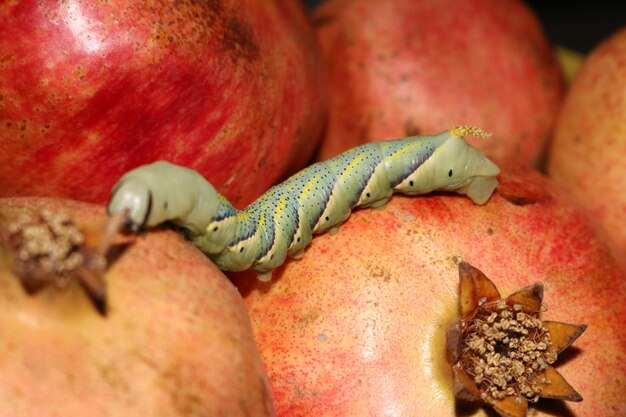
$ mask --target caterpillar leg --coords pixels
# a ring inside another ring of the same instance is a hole
[[[386,198],[374,202],[368,207],[375,208],[380,208],[387,204],[389,202],[390,198]]]
[[[291,258],[296,259],[300,259],[304,256],[305,250],[304,248],[290,255]]]
[[[340,225],[337,225],[332,227],[328,230],[328,234],[333,235],[334,235],[338,233],[340,229]]]
[[[262,282],[267,282],[271,281],[272,277],[272,273],[270,270],[269,272],[259,273],[257,275],[257,279]]]

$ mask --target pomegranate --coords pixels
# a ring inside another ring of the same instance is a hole
[[[315,11],[315,22],[330,69],[331,101],[328,132],[321,146],[320,158],[324,159],[364,142],[438,132],[456,124],[478,125],[494,134],[492,139],[471,142],[489,156],[497,160],[529,165],[535,162],[541,154],[551,134],[562,96],[562,75],[539,21],[525,3],[517,0],[425,1],[329,0]]]
[[[626,253],[626,195],[622,192],[626,186],[626,27],[600,44],[585,60],[567,94],[559,119],[548,162],[548,173],[568,191],[576,202],[589,211],[593,221],[610,242],[617,257],[624,260]]]
[[[596,417],[626,414],[623,396],[626,391],[626,334],[622,330],[626,312],[626,272],[620,268],[587,220],[585,214],[568,202],[568,196],[545,177],[531,171],[507,172],[501,175],[501,183],[487,205],[477,207],[464,197],[440,194],[421,197],[396,196],[382,209],[356,211],[337,233],[318,236],[300,261],[290,261],[275,271],[273,280],[265,285],[244,274],[232,276],[246,302],[259,348],[267,368],[278,416],[429,416],[484,415],[484,407],[455,400],[455,387],[452,369],[446,358],[446,330],[458,319],[459,262],[468,262],[492,280],[503,296],[542,281],[548,310],[542,312],[542,319],[589,325],[571,349],[561,353],[553,366],[585,400],[573,404],[545,399],[530,405],[534,416],[569,415]]]
[[[299,2],[219,0],[215,1],[190,1],[158,0],[150,2],[121,0],[51,1],[18,0],[0,3],[0,196],[31,195],[58,196],[93,202],[105,203],[112,185],[123,173],[139,165],[163,159],[198,170],[236,205],[246,205],[277,181],[309,160],[320,136],[326,115],[327,96],[321,53],[315,34]]]
[[[237,291],[221,272],[202,254],[173,232],[160,230],[145,235],[128,244],[111,263],[103,278],[106,285],[107,315],[98,314],[76,280],[60,275],[55,282],[66,287],[61,289],[48,285],[32,296],[27,295],[13,273],[13,267],[26,259],[32,267],[20,269],[32,273],[39,267],[59,271],[80,253],[81,230],[105,218],[103,207],[65,200],[36,198],[0,199],[3,243],[0,270],[0,298],[3,306],[0,312],[0,401],[3,415],[37,416],[46,415],[133,416],[161,415],[274,416],[273,408],[266,376],[252,334],[245,308]],[[66,256],[57,256],[60,246],[73,241]]]

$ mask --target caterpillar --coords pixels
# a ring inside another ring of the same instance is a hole
[[[354,207],[376,207],[385,204],[395,192],[410,195],[424,194],[436,190],[453,191],[467,196],[476,204],[486,204],[497,184],[498,167],[464,140],[464,135],[489,136],[484,130],[463,124],[433,136],[419,136],[361,145],[326,161],[315,163],[270,189],[243,210],[237,210],[200,174],[190,169],[162,161],[139,167],[124,174],[113,188],[107,210],[111,214],[127,211],[126,229],[136,231],[168,221],[186,229],[190,239],[222,269],[228,271],[255,270],[262,281],[271,280],[271,271],[283,263],[288,255],[299,259],[314,235],[336,228],[349,217]]]

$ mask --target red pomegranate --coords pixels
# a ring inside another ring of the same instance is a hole
[[[221,0],[180,2],[172,0],[143,1],[131,0],[44,1],[24,0],[1,2],[0,13],[0,196],[29,195],[61,196],[85,201],[105,203],[112,186],[124,172],[137,166],[162,159],[198,170],[235,204],[246,205],[281,178],[308,161],[318,141],[326,115],[327,95],[320,49],[312,27],[299,2]]]
[[[626,263],[626,196],[623,191],[626,186],[626,27],[604,41],[587,57],[568,91],[558,122],[548,161],[548,173],[567,190],[575,201],[590,212],[591,218],[612,245],[615,255]]]
[[[0,248],[0,358],[0,401],[3,415],[36,416],[48,415],[87,416],[146,416],[166,415],[255,416],[270,417],[274,415],[267,379],[252,334],[245,308],[237,291],[221,272],[202,254],[173,232],[160,230],[146,234],[132,241],[116,239],[129,245],[113,259],[105,273],[107,316],[99,315],[74,276],[60,275],[53,282],[64,285],[63,290],[50,285],[29,296],[20,285],[13,271],[29,272],[19,276],[26,281],[38,272],[79,271],[79,266],[86,268],[97,264],[87,260],[87,230],[105,217],[103,207],[58,199],[14,198],[0,200],[0,212],[2,244]],[[93,283],[82,268],[81,283],[86,286]],[[63,269],[83,254],[82,263]]]
[[[492,139],[471,142],[491,158],[529,165],[537,160],[551,135],[562,96],[562,77],[550,46],[539,22],[527,5],[518,0],[429,0],[425,1],[331,0],[324,3],[314,12],[317,28],[330,69],[331,101],[328,132],[322,144],[320,158],[324,159],[362,143],[418,134],[436,133],[457,124],[473,124],[493,133]]]
[[[584,334],[555,363],[557,371],[583,396],[583,402],[567,403],[545,400],[530,405],[533,416],[570,415],[593,417],[623,415],[626,411],[623,399],[626,391],[626,334],[621,330],[626,316],[626,272],[620,269],[581,211],[570,204],[566,194],[541,175],[531,172],[506,172],[488,204],[479,207],[464,197],[439,194],[420,197],[395,196],[383,209],[357,210],[336,234],[316,237],[302,259],[288,262],[274,273],[273,281],[266,284],[254,281],[251,276],[239,275],[234,277],[247,305],[256,338],[269,375],[278,416],[435,416],[484,415],[483,407],[455,401],[452,367],[446,360],[446,331],[458,316],[459,261],[467,262],[480,270],[495,283],[504,297],[523,287],[542,281],[548,310],[541,313],[543,319],[589,325]]]

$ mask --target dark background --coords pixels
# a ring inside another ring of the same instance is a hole
[[[626,26],[626,1],[578,1],[561,2],[546,0],[527,0],[526,2],[536,13],[543,23],[544,29],[549,39],[553,42],[576,50],[580,52],[588,52],[597,44],[620,28]]]
[[[584,53],[588,52],[602,40],[620,28],[626,26],[626,1],[593,1],[580,1],[526,0],[527,4],[532,8],[543,23],[544,29],[548,37],[552,42]],[[312,8],[322,1],[318,0],[304,0],[307,5]],[[418,0],[404,0],[408,1],[420,1]]]

